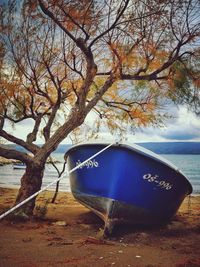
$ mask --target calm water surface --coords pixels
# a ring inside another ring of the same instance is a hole
[[[200,194],[200,155],[172,155],[167,154],[163,155],[160,155],[170,161],[175,165],[187,176],[193,187],[193,194]],[[0,187],[19,188],[20,184],[20,179],[24,172],[24,170],[13,170],[11,165],[0,166]],[[43,181],[43,186],[45,186],[57,178],[57,173],[53,167],[49,164],[46,165],[45,173]],[[60,191],[70,191],[69,180],[67,176],[63,176],[65,177],[60,181]],[[62,162],[63,160],[63,154],[56,153],[52,156]],[[62,164],[56,164],[61,170],[62,168]],[[55,187],[54,185],[49,189],[54,189]]]
[[[200,194],[200,155],[180,155],[166,154],[161,156],[163,157],[170,161],[175,165],[186,175],[188,179],[191,183],[193,187],[193,194]]]

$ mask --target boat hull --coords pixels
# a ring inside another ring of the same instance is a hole
[[[168,221],[173,217],[185,197],[192,192],[192,187],[184,175],[175,169],[153,156],[153,157],[124,145],[117,145],[110,148],[85,164],[70,174],[70,179],[71,189],[74,196],[78,201],[93,211],[105,221],[105,229],[111,233],[114,225],[123,223],[146,224],[144,225],[155,224],[160,224]],[[73,168],[102,149],[105,145],[89,144],[76,146],[68,151],[69,170]]]

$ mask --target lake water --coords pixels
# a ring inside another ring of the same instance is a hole
[[[175,165],[187,176],[193,187],[193,194],[200,194],[200,155],[175,155],[168,154],[164,155],[160,155],[170,161]],[[0,166],[0,187],[19,188],[20,184],[20,179],[23,174],[24,170],[13,170],[11,165]],[[46,165],[45,173],[43,181],[43,186],[45,186],[57,178],[57,173],[53,167],[49,164]],[[65,177],[60,181],[60,191],[70,191],[69,180],[67,176],[63,176]],[[63,154],[56,153],[52,156],[60,161],[64,160],[63,159]],[[61,170],[62,168],[62,164],[56,164]],[[55,186],[53,185],[50,189],[54,190]]]

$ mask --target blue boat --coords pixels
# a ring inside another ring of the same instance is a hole
[[[77,169],[70,173],[70,178],[71,190],[74,197],[81,203],[97,214],[105,223],[104,234],[111,234],[114,226],[118,224],[127,224],[125,223],[148,225],[166,223],[174,216],[185,197],[192,193],[192,187],[184,174],[180,171],[171,163],[152,152],[139,146],[126,143],[116,143],[102,153],[76,168],[81,163],[108,145],[105,143],[96,142],[94,143],[85,143],[74,146],[67,151],[65,158],[68,162],[68,166],[69,170],[75,168]]]

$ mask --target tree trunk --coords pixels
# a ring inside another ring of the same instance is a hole
[[[45,164],[35,165],[34,163],[32,164],[27,165],[26,170],[24,174],[21,179],[21,186],[18,192],[18,194],[16,200],[15,205],[21,202],[32,195],[36,192],[41,189],[43,175],[44,173]],[[20,207],[19,210],[17,210],[16,214],[22,214],[25,216],[29,217],[34,214],[33,213],[33,209],[34,211],[36,197],[31,200],[25,204]]]

